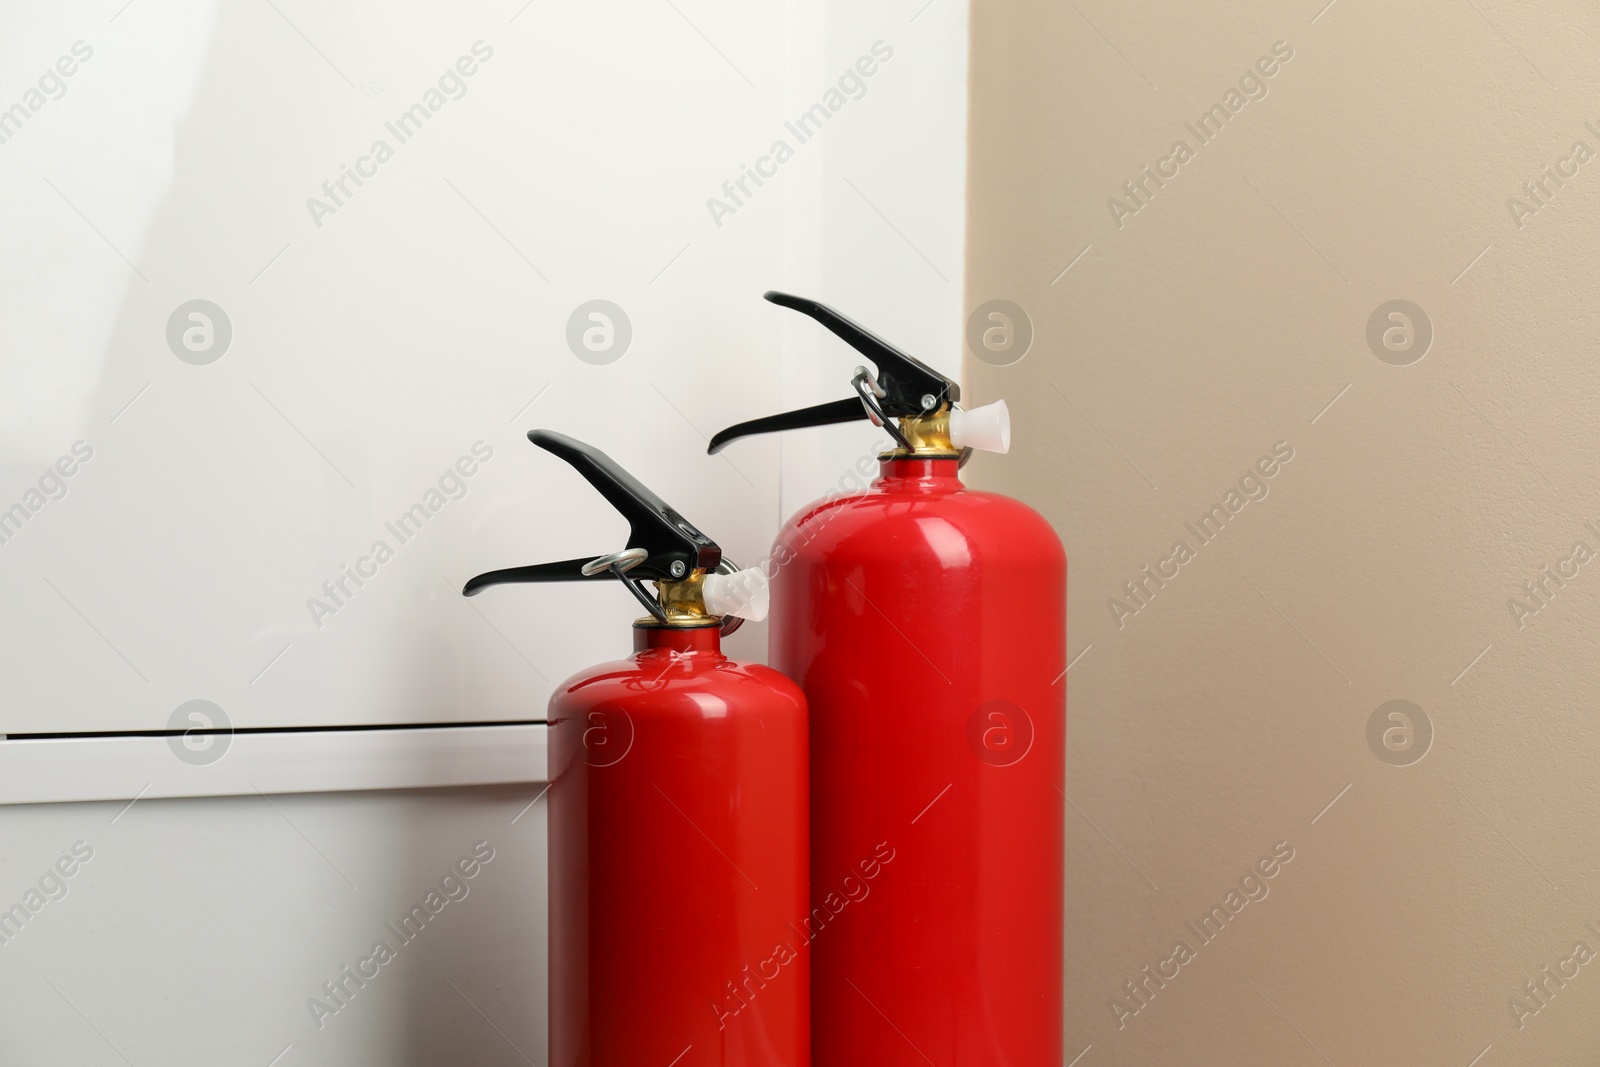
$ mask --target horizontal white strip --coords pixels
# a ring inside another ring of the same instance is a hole
[[[317,792],[357,791],[543,782],[547,772],[547,726],[540,724],[495,726],[248,733],[206,738],[213,746],[226,746],[197,752],[183,748],[182,737],[99,737],[0,741],[0,804],[10,804]]]

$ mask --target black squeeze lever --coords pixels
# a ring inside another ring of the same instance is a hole
[[[492,585],[507,583],[571,581],[619,577],[637,597],[648,598],[636,585],[637,578],[665,581],[684,578],[696,569],[715,571],[722,559],[720,547],[601,451],[567,436],[550,431],[538,430],[528,432],[528,440],[571,464],[629,521],[631,530],[626,549],[644,551],[644,558],[629,568],[614,564],[587,574],[583,571],[595,558],[591,557],[492,571],[473,577],[462,590],[469,597]],[[661,610],[646,603],[654,615]]]
[[[940,406],[960,400],[960,385],[893,346],[830,307],[810,299],[774,291],[764,293],[765,300],[809,315],[877,366],[877,384],[884,394],[876,400],[883,415],[890,417],[912,416],[937,411]],[[749,435],[873,418],[863,399],[850,398],[740,423],[718,432],[711,440],[707,452],[715,454],[733,440]]]

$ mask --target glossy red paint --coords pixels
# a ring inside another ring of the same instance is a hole
[[[714,627],[686,629],[635,627],[635,655],[582,672],[560,686],[550,703],[552,785],[549,792],[550,1062],[554,1067],[805,1067],[809,1062],[809,954],[802,950],[792,924],[805,914],[807,887],[807,727],[804,697],[792,682],[767,666],[729,661]]]
[[[1064,809],[1066,560],[1060,541],[1043,517],[1012,498],[964,489],[954,459],[901,459],[882,462],[880,478],[864,493],[824,501],[797,514],[776,539],[771,634],[772,664],[801,683],[809,702],[811,721],[813,1047],[818,1064],[842,1067],[1060,1067],[1062,1060],[1063,813]],[[893,857],[867,882],[863,862],[885,845]]]

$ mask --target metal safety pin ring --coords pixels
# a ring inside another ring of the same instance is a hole
[[[855,375],[852,379],[852,384],[868,414],[870,420],[874,425],[887,431],[894,437],[901,449],[908,452],[915,450],[911,444],[898,427],[883,411],[878,401],[885,394],[872,375],[865,367],[858,367]]]
[[[617,570],[624,573],[648,559],[648,552],[642,548],[630,548],[597,557],[581,567],[581,573],[586,577],[594,576],[602,572]]]
[[[648,552],[642,548],[630,548],[598,557],[579,568],[584,576],[594,576],[604,573],[609,573],[618,579],[622,584],[655,619],[665,625],[668,621],[667,614],[657,600],[644,590],[638,581],[628,576],[627,572],[648,559]]]

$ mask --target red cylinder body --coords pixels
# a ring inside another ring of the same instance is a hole
[[[805,913],[807,888],[806,705],[799,688],[772,668],[727,659],[715,626],[689,629],[636,627],[634,657],[584,671],[561,685],[550,702],[552,783],[549,794],[550,1060],[551,1067],[805,1067],[809,1062],[809,955],[801,950],[793,925]]]
[[[811,721],[812,911],[806,926],[812,957],[813,1046],[818,1063],[846,1067],[1062,1067],[1066,559],[1058,538],[1042,516],[1013,499],[963,488],[953,459],[884,460],[879,479],[864,493],[821,501],[796,515],[776,539],[771,636],[772,664],[802,684]]]

